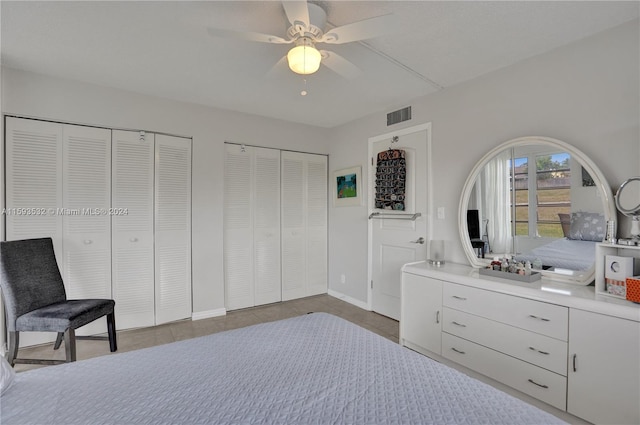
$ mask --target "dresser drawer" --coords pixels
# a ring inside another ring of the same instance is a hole
[[[474,343],[443,332],[442,339],[442,353],[444,357],[516,389],[562,410],[566,410],[566,395],[567,381],[566,377],[557,374]]]
[[[483,317],[564,341],[568,341],[568,308],[551,304],[499,293],[451,283],[445,283],[443,290],[443,302],[444,306]]]
[[[489,319],[445,307],[443,311],[443,331],[493,349],[565,376],[567,375],[567,352],[568,348],[566,342],[526,330],[514,327]]]

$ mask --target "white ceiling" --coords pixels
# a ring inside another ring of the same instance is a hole
[[[405,105],[411,99],[432,93],[624,23],[639,16],[640,3],[636,1],[469,1],[315,1],[326,10],[329,24],[337,26],[393,12],[397,24],[389,34],[361,42],[328,46],[364,71],[359,77],[349,81],[323,66],[317,73],[307,77],[307,96],[301,96],[300,91],[305,88],[304,78],[290,71],[284,62],[273,68],[289,49],[289,45],[267,44],[209,36],[207,27],[266,33],[284,36],[288,25],[281,3],[277,1],[149,1],[15,2],[2,0],[1,5],[1,59],[4,66],[112,87],[155,96],[331,128],[374,112],[387,112]]]

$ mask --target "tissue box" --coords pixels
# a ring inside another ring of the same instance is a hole
[[[636,303],[640,303],[640,276],[630,277],[626,278],[626,299]]]
[[[611,255],[605,255],[605,291],[609,294],[623,298],[626,298],[627,289],[627,285],[626,281],[627,277],[631,277],[640,274],[640,261],[635,261],[635,257],[627,257]]]

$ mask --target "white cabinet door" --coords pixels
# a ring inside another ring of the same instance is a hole
[[[225,282],[226,288],[226,309],[232,310],[281,301],[280,240],[280,151],[276,149],[259,148],[227,144],[225,148],[224,245]]]
[[[63,188],[64,280],[68,298],[111,298],[111,219],[110,215],[111,197],[111,130],[84,126],[63,125]]]
[[[107,129],[82,126],[63,125],[63,251],[63,275],[68,299],[97,298],[112,299],[111,282],[111,219],[110,215],[111,197],[111,130]],[[92,322],[76,332],[80,335],[87,335],[106,332],[106,322],[102,320]]]
[[[232,310],[254,306],[253,237],[253,183],[252,150],[248,147],[242,149],[240,145],[225,144],[224,218],[224,248],[225,302],[226,310]]]
[[[154,231],[153,227],[154,201],[154,134],[146,133],[143,139],[138,132],[114,130],[112,136],[112,207],[114,213],[111,218],[112,222],[112,255],[113,297],[116,302],[116,324],[119,329],[148,326],[153,326],[155,322],[154,293]]]
[[[438,280],[402,272],[401,297],[400,340],[401,344],[424,353],[428,351],[441,355],[442,305],[443,282]]]
[[[281,155],[282,161],[282,203],[282,300],[288,300],[327,292],[327,160],[325,156],[284,151]]]
[[[306,176],[306,205],[307,259],[306,278],[307,286],[305,295],[308,296],[326,293],[328,280],[327,271],[327,186],[327,157],[320,155],[307,155],[306,162],[307,169]]]
[[[254,294],[254,305],[259,305],[281,301],[280,238],[280,151],[275,149],[254,148],[253,179],[253,246]]]
[[[62,124],[26,119],[7,117],[5,130],[6,166],[5,173],[6,195],[6,240],[16,240],[45,237],[52,237],[59,268],[62,272],[63,260],[63,244],[62,215],[59,211],[62,207]],[[53,333],[28,332],[20,335],[20,347],[45,343],[56,339]]]
[[[568,412],[594,423],[619,424],[640,424],[640,323],[636,322],[574,309],[570,309],[569,332],[569,365],[567,408]]]
[[[191,304],[191,139],[156,134],[155,139],[155,292],[156,324],[187,318],[191,316],[192,309]]]
[[[305,154],[290,152],[282,152],[281,156],[282,172],[281,182],[282,248],[282,300],[289,300],[304,297],[306,293],[307,245],[306,222],[306,186],[305,177],[306,171]]]
[[[58,213],[62,205],[62,124],[9,117],[6,120],[6,218],[6,240],[15,240],[45,237],[52,237],[59,265],[62,266],[62,214]]]

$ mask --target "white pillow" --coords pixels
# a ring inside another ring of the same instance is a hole
[[[12,385],[15,379],[15,372],[8,362],[5,357],[0,355],[0,396],[4,394]]]

